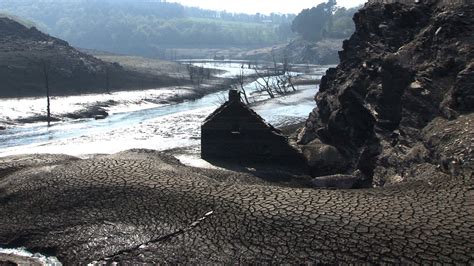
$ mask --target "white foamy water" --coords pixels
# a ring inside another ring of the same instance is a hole
[[[193,65],[201,67],[208,68],[217,69],[223,71],[222,73],[217,75],[218,77],[225,78],[232,78],[241,74],[242,73],[246,76],[252,75],[256,74],[254,69],[255,65],[250,65],[250,69],[247,62],[245,61],[238,62],[234,61],[224,62],[216,62],[205,62],[193,63]]]
[[[170,88],[153,89],[138,91],[126,91],[114,92],[110,94],[91,94],[76,96],[65,96],[51,97],[51,107],[52,115],[59,117],[82,110],[86,107],[102,103],[108,104],[105,108],[110,114],[140,110],[154,108],[163,105],[160,101],[164,102],[173,97],[180,95],[186,95],[191,93],[191,88],[170,87]],[[28,98],[18,98],[0,99],[0,125],[14,124],[15,120],[44,115],[46,111],[46,97],[30,97]]]

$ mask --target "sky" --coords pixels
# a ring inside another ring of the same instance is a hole
[[[187,6],[191,6],[200,7],[204,9],[219,10],[225,10],[229,12],[256,14],[254,13],[268,14],[273,12],[286,14],[287,13],[291,13],[298,14],[301,10],[315,6],[322,2],[327,2],[323,0],[249,0],[167,0],[167,2],[177,2]],[[353,7],[364,3],[368,0],[337,0],[338,6]]]

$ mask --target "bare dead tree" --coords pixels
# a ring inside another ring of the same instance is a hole
[[[273,81],[273,87],[274,87],[276,92],[281,95],[287,93],[284,81],[281,76],[277,75],[275,75]]]
[[[244,95],[244,99],[246,103],[247,104],[251,103],[249,102],[247,94],[245,88],[245,78],[244,71],[241,69],[239,73],[236,77],[235,80],[236,80],[239,87],[238,88],[242,93],[243,97]]]
[[[223,104],[227,102],[228,100],[227,95],[225,94],[219,94],[215,97],[217,97],[217,102],[215,103],[216,107],[218,107]]]
[[[284,75],[285,74],[290,71],[291,71],[291,67],[289,61],[289,56],[288,51],[285,47],[283,54],[283,62],[282,69],[283,67],[282,71]]]
[[[272,48],[271,53],[271,55],[273,63],[273,69],[275,73],[275,75],[278,75],[278,64],[277,62],[274,48]]]
[[[193,84],[195,85],[199,85],[203,82],[206,77],[209,79],[211,78],[211,71],[210,69],[198,66],[193,66],[191,62],[188,63],[190,64],[186,64],[186,68],[190,79]]]
[[[288,85],[293,89],[291,90],[296,91],[293,80],[294,76],[294,73],[292,73],[292,66],[289,62],[289,58],[288,51],[285,49],[283,61],[284,70],[284,74],[286,78]]]
[[[286,88],[291,87],[293,91],[296,91],[296,89],[294,85],[293,78],[292,67],[290,63],[289,62],[289,57],[288,52],[285,48],[283,56],[283,70],[282,68],[283,75],[282,80],[283,78],[286,85]]]
[[[194,68],[191,62],[190,61],[187,65],[186,63],[186,69],[190,79],[193,84],[194,82],[194,76],[195,78]]]
[[[266,91],[271,98],[275,98],[275,94],[283,95],[289,93],[290,87],[293,91],[297,91],[293,81],[293,74],[291,71],[291,66],[289,62],[287,51],[284,51],[282,63],[278,63],[275,49],[272,49],[271,52],[272,61],[273,65],[266,68],[264,74],[256,67],[254,68],[257,78],[256,82],[260,88],[261,91]]]
[[[288,83],[291,87],[293,91],[296,91],[296,89],[294,85],[293,78],[293,74],[291,72],[287,72],[286,75],[286,79]]]
[[[44,60],[41,60],[43,74],[44,76],[44,82],[46,91],[47,107],[46,105],[47,113],[47,123],[49,128],[51,124],[51,120],[50,101],[50,96],[49,79],[49,75],[48,70],[49,72],[49,67],[48,63]]]
[[[254,70],[257,76],[256,83],[260,86],[261,90],[266,91],[270,98],[275,98],[275,96],[273,92],[272,85],[270,84],[271,76],[267,74],[265,75],[260,73],[257,67],[255,67]],[[261,81],[260,83],[260,79],[264,82],[262,83]]]
[[[288,93],[288,89],[290,86],[293,91],[296,91],[293,80],[292,81],[293,75],[291,72],[291,66],[289,62],[289,58],[288,51],[285,49],[283,53],[282,63],[280,65],[277,61],[275,51],[276,50],[272,49],[271,53],[273,64],[273,70],[276,81],[274,84],[275,91],[280,94],[284,94]]]
[[[110,89],[110,79],[109,68],[107,65],[105,69],[106,86],[106,92],[107,94],[111,94]]]
[[[284,84],[285,92],[287,92],[287,87],[291,87],[293,91],[296,91],[293,80],[293,73],[291,73],[292,69],[291,65],[289,62],[289,53],[287,49],[286,48],[283,52],[282,65],[282,73],[278,77],[283,84]]]

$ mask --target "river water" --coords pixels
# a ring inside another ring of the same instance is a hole
[[[160,100],[188,92],[180,88],[169,88],[152,90],[123,92],[81,96],[55,97],[52,102],[53,110],[57,113],[74,112],[94,103],[113,100],[116,104],[105,109],[111,114],[105,120],[84,119],[56,121],[50,128],[44,122],[25,124],[9,122],[43,113],[44,99],[40,98],[8,99],[0,99],[0,126],[5,123],[8,129],[0,131],[0,157],[19,154],[46,153],[59,153],[85,157],[90,154],[109,154],[133,148],[142,148],[164,150],[179,148],[194,147],[194,155],[180,155],[176,156],[185,164],[196,166],[213,167],[198,159],[200,138],[200,127],[205,118],[224,102],[227,91],[208,94],[200,99],[176,104],[159,104]],[[304,121],[315,106],[313,98],[318,89],[316,85],[297,86],[297,92],[272,99],[256,89],[256,82],[246,84],[246,90],[253,104],[252,108],[268,122],[277,127]],[[45,257],[39,254],[32,254],[23,249],[0,249],[0,258],[8,259],[8,255],[15,257],[28,264],[33,263],[40,265],[61,265],[57,259]],[[240,63],[215,64],[202,62],[195,65],[222,69],[221,77],[230,77],[240,73],[242,68]],[[328,67],[322,66],[313,66],[307,78],[320,79]],[[245,74],[251,74],[252,70],[246,70]]]
[[[79,156],[90,154],[109,154],[133,148],[143,148],[163,150],[193,146],[199,146],[200,140],[200,126],[206,117],[222,103],[226,97],[227,91],[208,94],[200,99],[176,104],[160,104],[155,100],[166,95],[177,93],[186,93],[178,88],[128,92],[118,92],[111,95],[103,94],[84,96],[58,97],[52,100],[53,110],[64,112],[79,108],[97,101],[112,100],[118,103],[107,109],[112,114],[104,120],[85,119],[67,120],[53,123],[52,127],[47,127],[45,123],[20,124],[16,123],[8,125],[6,130],[0,131],[0,156],[30,153],[61,153]],[[268,122],[277,127],[305,120],[315,105],[313,98],[318,89],[316,85],[297,86],[298,92],[270,100],[264,93],[257,91],[255,82],[245,85],[251,101],[259,102],[251,107]],[[0,110],[4,121],[26,116],[25,113],[35,114],[43,112],[39,106],[43,106],[44,99],[30,98],[26,99],[10,99],[0,100]],[[220,64],[198,63],[203,66],[217,68],[223,70],[222,76],[232,76],[241,71],[242,66],[238,63]],[[321,77],[327,68],[323,66],[313,66],[308,77],[316,79]]]

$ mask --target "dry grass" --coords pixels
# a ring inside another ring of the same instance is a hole
[[[149,58],[134,56],[110,55],[94,55],[94,56],[107,62],[118,63],[126,68],[127,68],[144,73],[167,75],[173,77],[182,78],[187,76],[187,72],[186,68],[187,67],[175,62]]]

